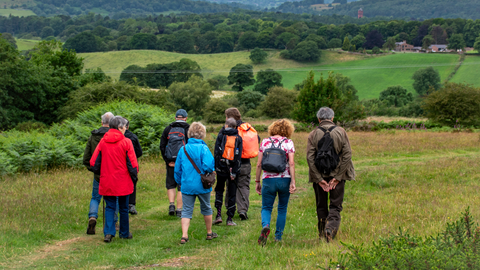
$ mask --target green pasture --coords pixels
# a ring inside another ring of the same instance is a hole
[[[95,235],[86,235],[88,207],[91,195],[92,174],[85,169],[56,169],[46,172],[21,174],[0,179],[2,210],[0,214],[0,268],[25,269],[49,268],[68,269],[82,268],[121,269],[143,269],[152,267],[210,269],[320,269],[337,259],[340,252],[346,252],[341,242],[369,246],[374,241],[402,230],[414,235],[427,236],[443,231],[447,222],[456,221],[464,209],[469,206],[476,221],[480,216],[480,197],[478,193],[480,177],[480,151],[478,145],[478,133],[386,131],[382,132],[349,132],[358,181],[347,183],[340,231],[336,240],[330,244],[318,239],[314,192],[308,180],[308,169],[305,157],[307,133],[295,133],[292,138],[296,149],[295,157],[297,192],[291,195],[283,241],[276,244],[271,236],[264,248],[258,246],[257,241],[261,228],[260,214],[262,198],[254,192],[254,180],[251,185],[249,221],[242,221],[235,215],[236,228],[222,224],[212,228],[220,237],[212,241],[206,241],[204,222],[197,203],[189,232],[190,242],[180,246],[181,228],[179,218],[168,216],[168,203],[165,187],[165,165],[161,159],[155,158],[140,161],[140,169],[137,198],[138,215],[130,217],[130,228],[134,239],[126,240],[115,238],[109,245],[103,242],[101,210]],[[210,133],[205,141],[213,144]],[[277,215],[274,207],[272,228]]]
[[[33,11],[24,9],[5,9],[1,8],[0,11],[0,16],[7,16],[11,15],[13,16],[24,17],[36,15]],[[2,6],[3,8],[3,5]]]
[[[33,48],[40,40],[34,40],[20,39],[16,39],[17,46],[19,51],[29,50]]]
[[[462,65],[454,76],[451,81],[453,82],[460,83],[466,83],[471,84],[477,87],[480,87],[480,75],[479,71],[480,61],[480,56],[476,55],[469,56],[467,55]]]

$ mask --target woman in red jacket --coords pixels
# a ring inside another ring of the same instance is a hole
[[[116,198],[118,198],[120,217],[120,227],[119,234],[120,238],[131,239],[132,235],[129,231],[129,221],[128,210],[129,195],[133,193],[134,188],[134,184],[137,180],[138,166],[137,160],[131,140],[127,139],[124,135],[126,128],[127,121],[121,116],[115,116],[109,122],[110,130],[107,132],[99,143],[89,163],[93,168],[93,172],[100,175],[99,194],[104,196],[104,199],[107,205],[105,215],[105,229],[104,227],[105,242],[111,242],[116,233],[114,217],[116,206]]]

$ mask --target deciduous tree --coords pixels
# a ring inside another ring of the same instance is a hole
[[[279,86],[281,87],[283,86],[282,82],[281,84],[282,78],[281,74],[277,72],[272,69],[268,69],[264,71],[263,70],[258,72],[256,77],[257,81],[256,86],[255,84],[254,90],[259,92],[263,94],[267,94],[268,90],[269,89],[275,86]]]
[[[441,83],[439,72],[432,67],[428,67],[424,69],[420,69],[415,72],[412,78],[414,79],[413,87],[418,94],[422,96],[427,95],[429,90],[431,87],[435,90],[438,90],[441,86],[440,81]]]
[[[228,84],[230,85],[234,84],[233,85],[232,89],[236,91],[241,91],[247,86],[254,85],[255,81],[253,73],[253,67],[250,65],[240,64],[238,64],[232,68],[228,77]]]

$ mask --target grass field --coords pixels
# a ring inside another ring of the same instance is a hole
[[[459,61],[459,56],[450,54],[420,54],[416,53],[402,54],[392,54],[380,56],[370,56],[331,51],[322,51],[321,61],[314,63],[302,63],[291,60],[280,59],[278,51],[268,51],[269,56],[265,63],[254,66],[254,71],[264,70],[268,68],[274,69],[282,74],[284,86],[291,89],[297,84],[303,81],[310,70],[315,70],[317,80],[320,74],[326,75],[331,71],[341,73],[351,78],[352,84],[357,88],[360,99],[377,98],[380,92],[390,86],[401,85],[414,94],[412,75],[418,69],[432,66],[439,71],[442,80],[446,79]],[[197,61],[206,79],[218,74],[227,76],[231,68],[237,63],[252,64],[249,58],[249,51],[206,55],[202,54],[180,54],[168,52],[143,50],[141,51],[120,51],[100,53],[84,53],[79,55],[85,58],[85,68],[92,68],[101,67],[106,73],[114,78],[118,79],[122,70],[129,65],[134,64],[144,66],[150,63],[167,63],[180,60],[182,58],[187,58]],[[479,64],[469,56],[465,62],[466,66],[461,68],[453,78],[453,82],[463,80],[469,83],[480,84],[478,77],[473,75],[473,71]],[[472,68],[467,69],[467,65]]]
[[[19,51],[29,50],[33,48],[40,40],[34,40],[20,39],[16,39],[17,46]]]
[[[454,76],[452,80],[451,79],[452,82],[461,83],[466,83],[471,84],[477,87],[480,87],[480,78],[478,70],[479,70],[480,60],[480,56],[474,55],[476,56],[469,56],[467,55],[462,65]]]
[[[357,181],[347,183],[341,229],[336,240],[331,245],[318,240],[314,194],[307,177],[308,171],[305,155],[307,133],[294,133],[297,185],[298,192],[291,196],[283,242],[275,244],[271,238],[263,249],[256,244],[261,226],[260,217],[261,197],[254,192],[253,180],[251,185],[249,221],[241,221],[236,217],[237,227],[228,227],[223,224],[214,228],[220,238],[205,242],[205,227],[197,204],[189,232],[190,242],[185,245],[178,245],[181,235],[180,220],[167,215],[168,204],[164,184],[165,169],[163,161],[154,159],[141,161],[137,196],[139,215],[130,218],[132,240],[115,239],[111,244],[104,244],[100,218],[96,236],[86,236],[87,214],[91,191],[92,174],[84,169],[59,169],[44,173],[31,173],[0,179],[2,210],[0,214],[0,268],[64,268],[141,269],[153,267],[240,269],[317,269],[325,266],[330,259],[335,260],[344,249],[340,242],[369,245],[381,237],[397,232],[399,227],[411,234],[424,236],[434,234],[442,230],[447,222],[457,219],[468,205],[477,221],[480,215],[478,190],[480,186],[480,142],[478,133],[456,133],[385,131],[386,132],[349,133],[357,175]],[[208,143],[213,143],[208,135]]]
[[[0,9],[0,16],[7,16],[11,15],[13,16],[24,17],[36,15],[33,11],[24,9],[2,9],[4,8]],[[3,8],[3,5],[2,6]]]

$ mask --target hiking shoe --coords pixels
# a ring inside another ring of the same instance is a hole
[[[207,233],[206,241],[207,240],[211,240],[218,237],[218,234],[214,232],[213,232],[209,234]]]
[[[132,239],[133,237],[131,232],[130,231],[128,237],[124,237],[120,236],[120,239]]]
[[[180,218],[182,217],[182,211],[180,210],[176,210],[176,216]]]
[[[169,214],[170,216],[174,216],[175,214],[175,205],[171,204],[169,207]]]
[[[327,243],[331,242],[332,241],[334,237],[332,232],[331,229],[326,229],[325,232],[325,236]]]
[[[240,212],[239,215],[240,219],[243,220],[248,220],[248,217],[246,212]]]
[[[109,234],[107,234],[106,236],[105,234],[104,242],[110,243],[112,241],[114,236]]]
[[[227,220],[227,221],[226,225],[229,226],[237,226],[237,224],[231,220]]]
[[[89,219],[87,231],[87,234],[92,235],[96,234],[95,233],[96,219],[95,217],[90,217]]]
[[[265,245],[267,241],[268,236],[270,232],[270,230],[269,226],[266,226],[262,228],[261,234],[258,240],[258,244],[264,246],[266,246]]]
[[[137,215],[138,213],[135,207],[135,205],[131,204],[129,204],[129,213],[132,215]]]
[[[213,224],[216,225],[217,225],[223,222],[222,217],[220,216],[216,216],[216,218]]]

